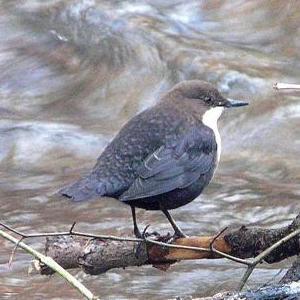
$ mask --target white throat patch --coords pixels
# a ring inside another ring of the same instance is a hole
[[[221,138],[218,130],[217,123],[218,120],[225,108],[224,107],[216,106],[218,107],[213,107],[207,110],[204,114],[202,118],[202,120],[203,124],[211,128],[214,132],[216,140],[217,146],[217,157],[218,161],[220,160],[221,150]]]

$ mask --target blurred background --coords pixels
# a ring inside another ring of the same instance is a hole
[[[250,102],[249,106],[225,112],[220,121],[223,150],[219,167],[210,185],[200,197],[189,205],[173,211],[173,216],[188,235],[215,234],[225,227],[237,228],[242,225],[275,228],[287,225],[299,212],[300,92],[274,91],[273,86],[276,82],[300,83],[299,37],[300,33],[300,1],[252,0],[172,1],[168,0],[122,1],[86,0],[65,1],[3,0],[0,7],[0,188],[1,222],[26,233],[60,231],[68,230],[73,221],[77,221],[77,230],[98,234],[133,235],[130,208],[115,200],[104,198],[99,201],[75,204],[54,195],[55,191],[84,174],[94,165],[100,153],[125,122],[140,111],[150,106],[167,90],[175,84],[186,79],[203,79],[215,85],[225,96]],[[181,295],[206,296],[220,291],[235,289],[245,270],[244,266],[223,259],[215,260],[184,261],[172,266],[166,273],[147,266],[110,271],[100,276],[89,276],[77,270],[70,271],[101,299],[165,299]],[[56,274],[50,277],[26,275],[31,257],[18,248],[11,268],[7,264],[14,245],[0,238],[0,299],[80,299],[79,294]],[[292,262],[285,261],[271,266],[264,263],[250,277],[247,288],[252,288],[267,282],[277,282]],[[172,231],[162,212],[137,211],[141,227],[151,223],[150,229],[166,233]],[[44,239],[34,239],[26,241],[42,252]]]

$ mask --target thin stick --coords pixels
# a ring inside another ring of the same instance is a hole
[[[272,245],[262,252],[252,260],[252,264],[250,265],[248,265],[248,267],[243,277],[240,282],[238,289],[240,291],[241,291],[249,277],[258,263],[260,263],[263,259],[264,258],[274,250],[292,238],[299,234],[300,234],[300,228],[296,230],[287,235]]]
[[[26,244],[5,232],[1,230],[0,231],[0,236],[10,241],[27,252],[31,254],[60,275],[64,278],[82,294],[86,299],[91,300],[99,300],[101,299],[96,296],[94,296],[92,292],[87,289],[87,288],[68,272],[64,269],[58,264],[50,257],[45,256]]]
[[[179,249],[192,250],[204,252],[210,252],[212,251],[208,248],[204,248],[192,246],[179,245],[166,243],[164,242],[152,240],[145,237],[143,241],[157,245],[161,246],[162,247],[174,248]]]
[[[26,234],[16,230],[9,226],[1,222],[0,221],[0,226],[1,226],[14,233],[22,237],[23,238],[34,238],[52,236],[68,236],[73,235],[86,237],[103,239],[107,239],[119,241],[143,242],[144,240],[143,239],[133,238],[119,237],[107,235],[102,235],[90,234],[82,232],[74,231],[73,229],[75,225],[75,221],[72,225],[69,231],[61,232],[56,232],[40,233]]]
[[[140,242],[145,242],[154,244],[166,247],[190,250],[203,251],[210,252],[210,248],[205,248],[189,246],[179,245],[170,244],[158,241],[156,241],[146,238],[136,238],[120,237],[108,235],[101,235],[91,234],[83,232],[75,231],[73,229],[75,225],[75,221],[72,225],[69,231],[62,232],[56,233],[55,232],[43,233],[25,234],[12,228],[11,227],[0,222],[0,225],[14,233],[21,236],[23,239],[26,238],[47,237],[48,236],[70,236],[70,235],[86,237],[93,238],[113,240],[117,241]]]
[[[11,267],[13,261],[14,255],[19,245],[19,244],[23,239],[23,237],[21,237],[15,245],[12,251],[9,261],[9,267]]]
[[[229,227],[226,227],[220,231],[217,235],[215,235],[211,243],[210,244],[210,248],[211,252],[213,252],[220,255],[220,256],[228,259],[238,263],[244,264],[248,266],[252,264],[252,261],[250,261],[246,259],[242,259],[220,251],[214,248],[214,244],[215,240],[223,234],[228,228]]]
[[[299,84],[295,84],[281,83],[275,83],[274,85],[274,89],[278,90],[287,89],[300,89],[300,85]]]

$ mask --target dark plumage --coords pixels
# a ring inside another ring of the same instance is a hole
[[[177,235],[183,236],[182,232],[171,217],[168,210],[177,208],[190,202],[196,198],[208,184],[212,177],[220,156],[220,140],[217,128],[217,120],[225,107],[246,105],[247,103],[225,99],[211,84],[198,80],[180,82],[163,96],[157,104],[132,118],[120,131],[99,157],[92,171],[77,181],[60,190],[59,193],[78,202],[105,196],[113,197],[131,206],[133,217],[135,235],[140,236],[135,217],[135,207],[143,208],[147,210],[162,210],[172,225]]]

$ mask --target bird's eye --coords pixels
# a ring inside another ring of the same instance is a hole
[[[207,95],[207,96],[204,97],[204,101],[208,104],[212,104],[213,102],[213,101],[212,97]]]

